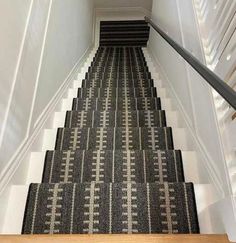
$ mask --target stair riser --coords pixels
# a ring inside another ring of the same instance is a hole
[[[139,71],[124,72],[122,71],[111,70],[106,72],[108,73],[104,75],[103,72],[104,71],[98,71],[94,72],[86,73],[85,77],[85,81],[89,82],[90,81],[98,81],[102,79],[103,80],[111,80],[115,79],[116,81],[123,80],[129,80],[134,81],[140,79],[144,80],[148,79],[147,80],[151,79],[151,75],[149,72],[145,72],[141,74],[140,73]]]
[[[87,111],[77,112],[75,111],[71,112],[67,112],[66,119],[64,126],[68,128],[85,127],[165,127],[166,123],[165,112],[160,110],[158,111],[133,111],[129,112],[109,111],[103,112],[95,111],[91,111],[85,112]]]
[[[78,150],[74,151],[48,151],[46,156],[45,163],[43,181],[45,183],[74,183],[91,182],[93,181],[105,183],[119,183],[128,182],[143,183],[150,182],[148,183],[163,182],[182,182],[184,181],[182,160],[180,151],[119,151],[87,151]]]
[[[70,88],[68,97],[71,98],[76,98],[74,97],[83,98],[121,98],[125,97],[140,98],[150,97],[154,98],[157,97],[157,92],[156,88],[146,88],[138,89],[126,88],[115,89],[117,88],[101,89],[97,88],[85,89],[78,88],[80,89],[71,89]]]
[[[122,128],[102,128],[80,129],[60,128],[58,130],[56,143],[55,150],[74,150],[78,149],[83,150],[143,150],[172,150],[173,148],[172,132],[171,128],[132,128],[128,129]]]
[[[162,111],[166,114],[164,118],[164,113],[161,118],[157,117],[155,123],[154,121],[154,126],[153,124],[149,125],[145,124],[142,119],[139,118],[137,122],[133,123],[133,127],[146,127],[165,126],[177,128],[182,128],[182,123],[177,112],[171,111]],[[72,123],[65,123],[66,115],[67,112],[56,112],[54,117],[53,128],[55,128],[67,126],[67,124],[74,124]],[[116,123],[117,127],[122,127],[122,123],[120,121],[119,123],[118,115],[116,115],[117,118],[116,121],[111,121],[115,119],[114,118],[110,120],[107,124],[112,127],[116,126],[115,125]],[[94,127],[97,122],[91,123],[93,122],[87,121],[88,122],[82,124],[77,124],[78,127],[86,127],[88,123],[92,126],[89,127]],[[161,111],[151,111],[150,112],[158,113]],[[104,127],[103,123],[99,125],[101,126],[99,127]],[[102,112],[95,111],[93,112],[100,113]],[[141,112],[141,113],[146,111],[138,111]],[[76,111],[73,112],[77,113]],[[135,115],[131,115],[134,116],[135,118]],[[161,124],[160,122],[161,119]]]
[[[158,98],[140,98],[134,99],[136,98],[124,99],[98,99],[92,98],[94,99],[84,99],[75,98],[73,101],[72,110],[80,111],[85,110],[83,111],[90,110],[104,111],[125,110],[161,110],[161,106],[160,99]]]
[[[172,103],[170,99],[163,99],[162,97],[161,102],[161,108],[160,106],[159,110],[161,109],[169,111],[173,111],[174,109]],[[65,111],[72,110],[72,104],[73,100],[72,98],[62,99],[61,111]]]
[[[148,88],[146,89],[155,88],[153,87],[158,88],[163,88],[163,85],[161,80],[160,80],[158,75],[156,74],[152,76],[156,78],[152,81],[153,86],[149,87],[118,87],[119,88],[129,88],[133,89],[136,88],[134,89],[140,88],[138,89],[143,88]],[[82,75],[81,77],[80,75],[77,80],[74,80],[73,84],[73,88],[76,89],[81,88],[85,88],[87,87],[82,87],[83,79]],[[116,87],[95,87],[98,88],[104,88],[106,89],[111,88],[111,89],[118,88]],[[88,89],[90,88],[92,87],[88,87]]]
[[[23,233],[27,234],[38,233],[49,234],[62,233],[60,234],[77,233],[199,233],[199,227],[197,221],[196,208],[194,200],[194,191],[192,183],[146,184],[81,184],[31,184],[28,198],[27,209],[24,220]]]
[[[122,79],[118,78],[120,79],[113,79],[101,80],[103,79],[89,81],[87,80],[82,80],[82,88],[90,88],[94,87],[101,88],[115,87],[119,88],[126,87],[140,88],[145,87],[154,87],[154,83],[153,80],[144,80],[126,79]]]

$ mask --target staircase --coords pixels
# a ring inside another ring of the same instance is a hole
[[[57,130],[55,149],[46,153],[42,183],[30,184],[22,229],[22,234],[65,234],[104,233],[108,234],[129,233],[199,233],[199,229],[193,183],[185,183],[181,151],[174,148],[171,126],[167,127],[165,111],[161,108],[161,101],[158,97],[158,91],[154,86],[141,46],[145,46],[147,41],[140,41],[138,36],[127,44],[122,34],[119,41],[118,37],[114,40],[103,42],[101,37],[101,44],[85,77],[71,106],[71,111],[67,111],[64,127]],[[140,22],[131,24],[144,25]]]

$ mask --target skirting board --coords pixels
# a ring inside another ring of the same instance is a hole
[[[5,168],[0,175],[0,199],[1,203],[0,212],[0,217],[4,215],[5,207],[7,204],[7,199],[11,185],[16,184],[25,184],[27,177],[27,171],[29,159],[30,152],[35,151],[39,151],[41,150],[43,134],[44,129],[53,127],[53,122],[54,112],[57,111],[61,104],[61,100],[64,98],[67,93],[69,87],[73,85],[74,79],[77,79],[77,75],[79,71],[83,66],[89,54],[93,48],[93,43],[87,49],[83,55],[77,62],[69,74],[53,97],[40,116],[35,125],[32,133],[27,137],[23,141]],[[0,229],[2,226],[0,220]]]

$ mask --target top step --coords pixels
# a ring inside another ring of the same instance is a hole
[[[147,42],[149,38],[149,33],[150,29],[147,23],[143,20],[136,20],[134,21],[101,21],[100,26],[100,46],[147,46]]]

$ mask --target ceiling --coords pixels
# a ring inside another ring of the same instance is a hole
[[[148,10],[149,11],[151,11],[152,7],[152,4],[153,0],[94,0],[96,9],[97,8],[108,8],[125,7],[142,7]]]

